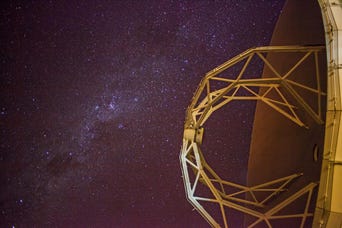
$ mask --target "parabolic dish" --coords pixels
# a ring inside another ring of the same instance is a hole
[[[342,187],[342,159],[341,106],[341,86],[340,81],[342,48],[341,40],[342,9],[340,1],[302,1],[288,0],[285,5],[274,32],[270,47],[251,48],[207,73],[201,82],[187,111],[182,149],[180,157],[187,198],[205,219],[214,227],[229,227],[229,217],[226,207],[246,214],[245,225],[256,227],[262,225],[267,227],[290,226],[339,227],[342,223],[342,195],[338,192]],[[206,162],[205,153],[201,148],[203,137],[204,123],[215,111],[233,101],[242,102],[246,100],[253,100],[257,101],[248,168],[247,187],[224,179]],[[265,66],[261,78],[248,78],[248,69],[255,56]],[[227,72],[230,68],[239,68],[232,71],[235,75]],[[289,187],[289,191],[283,191]],[[319,190],[317,194],[318,182]]]

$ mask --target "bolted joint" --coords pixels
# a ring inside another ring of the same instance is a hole
[[[199,144],[202,144],[203,138],[204,128],[202,127],[195,129],[190,128],[186,128],[184,131],[183,139],[189,140],[195,142]]]

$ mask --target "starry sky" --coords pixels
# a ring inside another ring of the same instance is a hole
[[[268,45],[277,19],[285,0],[174,1],[170,0],[132,1],[67,1],[2,1],[0,9],[0,70],[1,74],[0,111],[1,146],[0,151],[0,227],[44,226],[71,227],[209,227],[206,222],[186,201],[179,161],[179,153],[182,140],[185,111],[199,82],[206,72],[232,57],[253,46]],[[230,130],[222,139],[220,130],[215,133],[205,146],[215,152],[215,145],[221,142],[230,151],[216,156],[216,162],[227,167],[227,175],[237,182],[245,184],[249,145],[255,105],[245,103],[233,106],[222,122],[231,128],[242,127],[238,130]],[[222,124],[214,119],[208,125],[207,133]],[[240,227],[243,221],[232,219],[234,227]]]

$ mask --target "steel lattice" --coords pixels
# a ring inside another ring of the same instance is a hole
[[[206,161],[200,148],[203,138],[204,124],[212,113],[233,101],[253,100],[263,102],[276,111],[301,127],[307,127],[302,118],[300,112],[304,112],[319,124],[323,124],[321,109],[322,103],[321,97],[325,95],[321,88],[319,71],[318,54],[325,48],[320,46],[271,46],[250,49],[235,57],[207,73],[200,84],[187,111],[182,148],[180,158],[186,194],[189,201],[206,220],[214,227],[228,227],[226,208],[228,207],[250,215],[256,218],[251,227],[263,222],[272,228],[272,220],[295,218],[301,218],[301,227],[303,227],[308,216],[314,215],[308,211],[313,191],[317,184],[312,182],[266,212],[262,212],[257,208],[263,208],[271,198],[286,190],[287,185],[302,174],[295,174],[255,186],[245,186],[223,180]],[[287,71],[281,73],[267,58],[268,53],[296,53],[300,56]],[[311,76],[315,86],[309,86],[294,77],[293,73],[298,70],[308,61],[313,61],[315,68],[315,74]],[[269,71],[269,76],[262,78],[249,77],[247,70],[253,59],[257,58]],[[284,215],[278,212],[304,195],[307,195],[305,207],[302,213],[288,214]],[[220,224],[208,210],[202,205],[204,201],[218,205],[222,219]],[[301,94],[300,90],[305,91],[315,97],[315,105],[309,104]],[[267,193],[264,198],[258,199],[254,193],[263,192]],[[199,189],[200,184],[209,190],[203,196]],[[233,73],[225,73],[237,65],[241,67]]]

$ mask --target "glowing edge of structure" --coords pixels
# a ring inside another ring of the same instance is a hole
[[[342,104],[341,100],[342,94],[342,83],[341,79],[342,75],[342,0],[318,0],[321,9],[325,32],[328,70],[327,75],[327,107],[324,148],[319,190],[317,198],[313,227],[330,227],[328,228],[342,227],[342,123],[341,119],[342,115]]]

